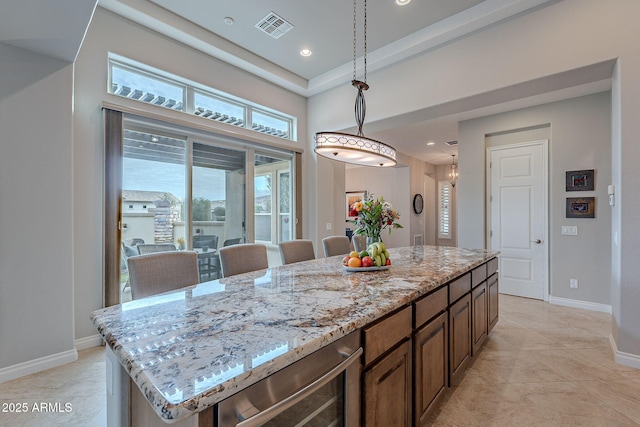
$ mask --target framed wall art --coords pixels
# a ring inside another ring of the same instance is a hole
[[[585,197],[581,198],[566,198],[566,218],[595,218],[595,197]]]
[[[566,191],[593,191],[595,188],[595,177],[594,170],[580,170],[576,171],[566,171]]]
[[[366,191],[351,191],[346,193],[346,221],[350,221],[355,220],[358,215],[356,211],[352,209],[354,203],[365,200],[367,193]]]

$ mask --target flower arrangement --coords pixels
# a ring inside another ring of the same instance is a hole
[[[357,218],[351,222],[356,226],[355,234],[367,236],[371,242],[381,241],[381,234],[384,229],[388,229],[390,235],[392,229],[404,228],[397,221],[400,217],[389,202],[385,202],[384,197],[375,198],[370,195],[365,197],[364,201],[355,202],[349,209],[357,213]]]
[[[178,249],[180,250],[184,250],[185,248],[185,241],[183,237],[179,237],[177,240],[178,245]]]

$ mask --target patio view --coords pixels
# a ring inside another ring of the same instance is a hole
[[[190,137],[180,137],[165,135],[150,130],[124,129],[121,234],[122,248],[120,270],[121,302],[131,300],[128,284],[127,257],[147,253],[172,250],[193,250],[197,252],[201,282],[219,278],[220,269],[216,251],[222,246],[250,241],[265,244],[273,255],[277,255],[277,243],[292,239],[291,160],[271,153],[249,153],[208,142],[196,142]],[[245,165],[249,156],[253,154],[253,186],[252,198],[254,206],[249,212],[245,207],[247,171]],[[253,215],[253,236],[247,236],[247,214]],[[280,256],[270,256],[270,265],[278,265]],[[192,159],[190,169],[187,159]]]

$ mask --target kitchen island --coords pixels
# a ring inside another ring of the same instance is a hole
[[[389,249],[393,265],[388,270],[372,272],[344,272],[340,257],[331,257],[282,266],[203,283],[171,292],[99,310],[91,314],[92,321],[107,343],[107,391],[117,399],[129,384],[119,384],[113,378],[130,377],[160,419],[166,422],[189,421],[191,417],[337,340],[407,306],[458,277],[496,257],[496,252],[445,247],[418,246]],[[127,404],[120,402],[109,408],[109,416],[126,411]],[[115,425],[128,424],[127,420],[112,420],[108,423]]]

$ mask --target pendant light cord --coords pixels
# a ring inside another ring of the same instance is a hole
[[[354,0],[353,5],[353,74],[352,81],[356,81],[357,57],[357,0]],[[364,53],[363,57],[364,63],[364,71],[363,82],[366,83],[367,79],[367,1],[365,0],[364,3],[364,34],[363,38],[364,46]]]

